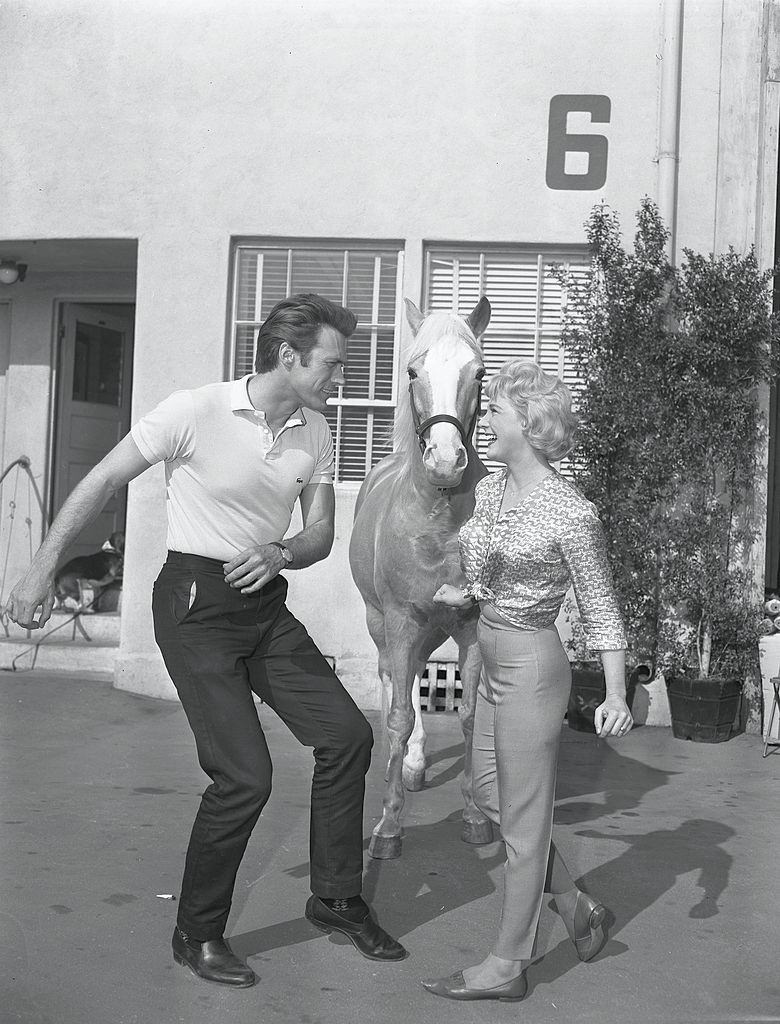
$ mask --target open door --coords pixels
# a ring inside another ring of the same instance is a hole
[[[100,460],[128,431],[130,427],[133,319],[125,306],[118,307],[115,313],[110,305],[82,305],[67,302],[62,308],[57,386],[57,406],[52,495],[52,514],[56,514],[72,490]],[[67,558],[96,552],[113,532],[124,530],[126,510],[126,487],[120,493],[112,497],[99,517],[85,528],[67,553]]]

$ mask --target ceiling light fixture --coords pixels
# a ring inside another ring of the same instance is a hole
[[[0,284],[10,285],[24,280],[28,268],[26,263],[19,263],[13,260],[0,260]]]

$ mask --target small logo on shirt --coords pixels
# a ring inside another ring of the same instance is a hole
[[[302,478],[296,478],[296,482],[300,484],[304,484],[302,483],[304,482]]]

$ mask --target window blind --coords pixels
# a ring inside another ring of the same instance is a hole
[[[489,299],[492,309],[491,319],[483,339],[483,355],[488,376],[496,373],[507,359],[518,358],[533,360],[562,379],[576,392],[579,382],[573,365],[560,342],[565,298],[560,284],[552,273],[554,265],[564,264],[575,280],[584,282],[589,271],[588,253],[583,249],[554,250],[525,247],[497,248],[448,247],[433,245],[426,250],[425,296],[427,310],[452,310],[463,315],[470,313],[483,293]],[[483,455],[487,443],[477,431],[477,449],[488,467],[497,468]],[[566,472],[565,460],[560,469]]]
[[[336,481],[362,481],[372,466],[391,451],[390,438],[397,388],[397,307],[402,269],[402,252],[398,246],[378,246],[374,243],[336,243],[293,242],[270,245],[243,243],[236,245],[234,263],[232,362],[234,378],[252,371],[257,330],[275,304],[287,296],[301,292],[315,292],[354,311],[359,325],[349,341],[346,383],[325,413],[336,440]]]

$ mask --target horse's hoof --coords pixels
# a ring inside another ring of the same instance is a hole
[[[461,837],[462,841],[475,845],[482,845],[487,844],[493,841],[493,830],[491,820],[485,820],[480,822],[474,822],[464,821]]]
[[[425,768],[412,770],[404,767],[402,771],[402,776],[403,784],[406,790],[412,792],[416,792],[422,790],[425,784]]]
[[[372,835],[369,845],[368,852],[371,857],[375,859],[395,859],[401,856],[402,848],[402,841],[400,836],[382,836]]]

